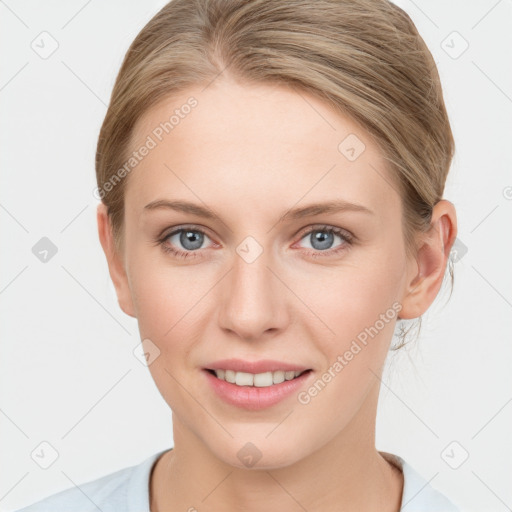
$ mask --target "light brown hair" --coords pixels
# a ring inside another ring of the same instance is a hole
[[[393,184],[402,197],[403,211],[403,230],[407,251],[413,254],[417,247],[417,235],[430,227],[432,208],[441,199],[454,151],[454,141],[443,98],[441,85],[434,59],[411,19],[401,8],[386,0],[173,0],[162,8],[142,29],[129,48],[117,77],[99,137],[96,156],[96,177],[102,200],[107,206],[117,248],[123,250],[124,191],[128,177],[113,179],[128,157],[134,126],[144,113],[161,101],[192,86],[209,84],[221,74],[244,84],[281,84],[315,95],[335,110],[357,122],[380,148],[393,177]],[[453,268],[450,260],[449,269],[453,285]]]

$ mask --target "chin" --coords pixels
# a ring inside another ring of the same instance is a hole
[[[253,470],[270,470],[284,468],[293,464],[300,460],[304,454],[298,450],[296,442],[290,439],[289,445],[284,445],[276,436],[276,443],[262,437],[262,441],[240,441],[231,439],[223,450],[218,444],[212,451],[216,457],[227,465],[240,469]],[[268,434],[267,430],[264,435]]]

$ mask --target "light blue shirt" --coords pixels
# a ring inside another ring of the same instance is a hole
[[[52,495],[16,512],[150,512],[149,503],[149,493],[150,473],[158,457],[167,450],[152,455],[135,466],[127,467],[76,487],[70,488]],[[401,468],[404,476],[404,485],[400,510],[406,512],[461,512],[449,499],[434,488],[401,457],[387,452],[379,452],[387,459]]]

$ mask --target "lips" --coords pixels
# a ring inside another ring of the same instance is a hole
[[[267,372],[256,374],[241,372],[236,372],[232,370],[222,370],[206,370],[220,379],[239,386],[245,386],[266,387],[274,385],[297,378],[310,370],[306,370],[305,372],[293,371],[286,371]]]
[[[283,361],[271,360],[247,361],[240,359],[233,358],[229,359],[217,360],[205,366],[204,369],[209,370],[231,370],[237,372],[242,372],[254,374],[259,374],[268,372],[285,371],[303,372],[311,369],[306,366],[288,363]]]
[[[202,372],[210,389],[223,401],[228,404],[236,407],[250,411],[260,410],[272,407],[280,402],[290,398],[311,382],[315,375],[312,370],[307,370],[303,372],[298,376],[290,380],[286,380],[280,383],[267,385],[269,382],[261,381],[262,386],[254,386],[244,380],[241,384],[231,383],[216,376],[214,371],[204,368]],[[249,373],[237,372],[235,376],[242,376],[243,379],[249,378]],[[265,361],[266,368],[275,366],[269,366],[269,361]],[[226,370],[226,372],[235,373],[234,371]],[[222,361],[221,364],[226,365],[226,361]],[[295,367],[289,364],[284,366]],[[211,366],[217,366],[217,362]],[[283,365],[282,361],[277,364]]]

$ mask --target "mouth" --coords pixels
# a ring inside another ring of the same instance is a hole
[[[313,369],[309,369],[301,371],[287,371],[283,370],[271,371],[256,374],[226,369],[213,369],[205,368],[206,371],[218,379],[241,387],[258,387],[260,388],[269,387],[280,384],[287,381],[291,381],[299,378],[306,374],[310,373]]]
[[[289,400],[303,388],[309,385],[314,376],[314,370],[283,362],[276,361],[272,362],[266,361],[254,363],[250,363],[231,360],[224,360],[209,364],[210,368],[204,367],[202,371],[206,378],[207,383],[216,396],[229,405],[249,411],[260,411],[278,404],[282,401]],[[240,367],[260,373],[238,371]],[[226,369],[225,366],[232,366]]]

